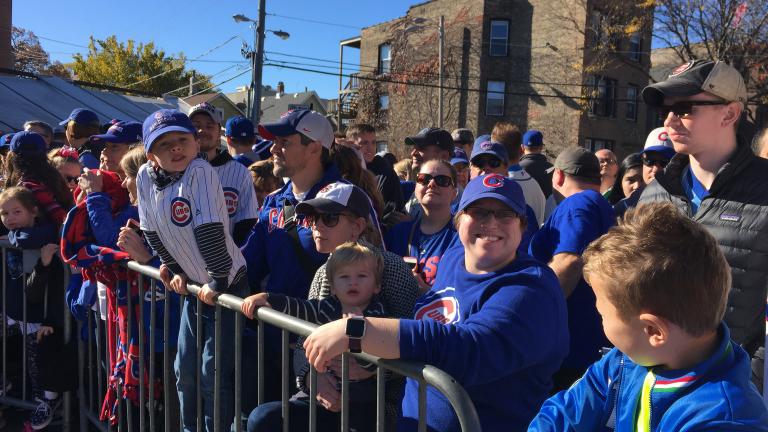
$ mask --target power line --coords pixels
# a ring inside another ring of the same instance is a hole
[[[231,81],[251,71],[253,67],[248,67],[250,68],[247,68],[243,71],[227,79],[198,92],[194,93],[189,96],[194,96],[208,91],[221,85]]]
[[[266,13],[266,15],[287,19],[292,20],[305,22],[324,25],[339,27],[355,29],[356,30],[361,30],[361,27],[353,26],[345,24],[335,23],[304,18],[298,17],[287,16],[278,14],[270,13]]]
[[[209,76],[208,79],[211,79],[217,76],[222,74],[227,71],[231,69],[240,66],[236,64],[228,67],[219,71],[214,74]],[[189,84],[188,84],[178,88],[164,93],[165,94],[169,94],[174,93],[180,90],[187,89],[189,88]],[[192,84],[193,86],[198,83],[203,82],[203,80],[201,79],[196,81],[193,80]]]
[[[35,36],[39,39],[46,40],[48,41],[62,44],[77,47],[84,48],[88,49],[90,47],[86,46],[77,44],[69,42],[59,40],[45,37],[35,34]]]

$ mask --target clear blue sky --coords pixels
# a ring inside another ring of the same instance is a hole
[[[218,83],[244,71],[247,63],[236,63],[231,61],[244,61],[240,52],[242,41],[253,42],[253,31],[247,23],[235,23],[231,16],[240,13],[254,19],[258,17],[258,0],[132,0],[95,2],[86,0],[14,0],[13,5],[13,25],[33,31],[41,38],[41,43],[55,61],[70,62],[72,53],[85,52],[90,35],[102,39],[114,34],[122,41],[130,39],[142,42],[152,42],[168,54],[184,53],[188,58],[194,58],[234,36],[239,37],[200,59],[226,62],[194,62],[191,67],[210,75],[231,68],[213,77],[213,82]],[[351,0],[267,0],[267,13],[318,21],[335,23],[350,27],[333,26],[267,15],[266,28],[290,32],[290,39],[282,40],[269,33],[265,41],[266,58],[312,64],[309,68],[337,73],[339,40],[359,35],[361,28],[402,16],[416,0],[357,1]],[[263,83],[275,86],[278,81],[284,81],[288,92],[314,88],[323,98],[336,98],[338,77],[265,66]],[[250,71],[220,87],[226,92],[250,83]],[[345,62],[359,63],[359,51],[345,48]],[[293,58],[269,53],[270,51],[334,61],[330,62]]]

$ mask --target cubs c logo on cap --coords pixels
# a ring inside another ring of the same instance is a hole
[[[324,194],[330,191],[333,187],[333,183],[330,183],[322,188],[319,192],[318,190],[318,194]]]
[[[692,61],[689,62],[681,65],[677,67],[671,72],[670,76],[675,76],[680,74],[686,71],[691,68],[694,62]]]
[[[487,187],[497,188],[503,186],[505,177],[501,175],[497,174],[490,174],[483,179],[483,185]]]
[[[489,150],[493,148],[493,145],[491,141],[484,141],[484,142],[480,144],[480,148],[484,150]]]
[[[179,227],[183,227],[187,225],[191,222],[191,208],[190,203],[187,199],[180,197],[176,197],[171,202],[171,219],[172,223]]]
[[[234,216],[237,210],[239,201],[239,193],[237,189],[229,187],[225,187],[223,190],[227,211],[230,217]]]
[[[658,136],[658,140],[663,142],[668,140],[669,139],[668,134],[666,131],[662,131]]]
[[[443,297],[432,300],[418,309],[414,316],[416,320],[432,320],[444,324],[451,324],[459,321],[459,307],[458,303],[454,297]]]

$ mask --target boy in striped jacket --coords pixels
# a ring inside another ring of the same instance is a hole
[[[715,239],[701,226],[680,213],[672,204],[643,204],[636,209],[628,211],[622,223],[591,244],[584,253],[584,275],[595,292],[596,304],[607,337],[616,347],[589,368],[584,376],[571,387],[546,401],[530,426],[528,431],[686,431],[690,430],[735,431],[768,431],[768,411],[750,378],[749,355],[730,339],[729,329],[723,321],[730,284],[730,269]]]

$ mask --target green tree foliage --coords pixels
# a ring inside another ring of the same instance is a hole
[[[49,54],[43,49],[38,38],[33,32],[13,26],[11,36],[11,47],[14,57],[14,69],[35,74],[43,74],[56,75],[65,78],[70,78],[70,73],[64,65],[58,61],[51,63]]]
[[[153,42],[145,44],[129,40],[121,43],[114,35],[102,40],[91,37],[87,54],[74,54],[73,70],[78,80],[95,83],[127,88],[158,94],[166,93],[184,87],[171,94],[178,96],[187,95],[190,78],[194,75],[194,93],[214,86],[207,76],[185,68],[186,59],[183,53],[175,57],[167,56],[165,52],[156,48]]]

